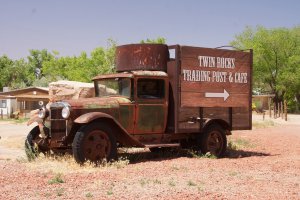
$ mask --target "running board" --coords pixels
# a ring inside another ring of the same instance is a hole
[[[169,143],[165,144],[145,144],[145,147],[148,148],[164,147],[179,147],[180,145],[180,143]]]

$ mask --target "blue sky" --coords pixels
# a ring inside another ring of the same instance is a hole
[[[0,57],[4,54],[14,59],[25,57],[29,55],[29,49],[41,49],[56,50],[63,56],[69,56],[78,55],[83,51],[89,52],[99,46],[106,46],[108,37],[116,40],[118,44],[137,43],[142,39],[162,37],[167,38],[167,44],[177,44],[207,47],[216,47],[229,44],[236,34],[240,33],[248,26],[262,25],[268,28],[283,27],[289,28],[300,24],[300,0],[253,0],[249,1],[233,0],[150,0],[70,0],[0,0]]]

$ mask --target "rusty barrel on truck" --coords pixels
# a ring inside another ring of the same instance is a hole
[[[168,46],[163,44],[131,44],[127,45],[123,45],[116,48],[116,68],[117,72],[131,71],[138,70],[163,71],[167,71],[167,63],[169,60],[169,55]]]

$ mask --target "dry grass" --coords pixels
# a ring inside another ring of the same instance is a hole
[[[56,177],[54,177],[48,181],[48,184],[61,184],[66,182],[62,179],[62,175],[63,174],[59,173],[54,176]]]
[[[265,128],[275,126],[275,124],[273,120],[266,120],[262,121],[253,121],[252,124],[253,128]]]
[[[82,165],[78,164],[74,159],[72,155],[67,154],[62,156],[46,156],[41,154],[36,158],[30,161],[26,158],[22,157],[16,160],[22,163],[29,169],[33,171],[50,172],[56,174],[61,174],[74,173],[78,172],[82,173],[87,172],[85,173],[95,172],[109,168],[114,168],[118,169],[123,168],[130,163],[135,163],[153,159],[165,159],[181,157],[202,158],[216,158],[209,153],[204,155],[199,152],[183,149],[170,149],[155,153],[149,152],[149,150],[138,148],[124,148],[120,150],[120,158],[116,161],[108,162],[104,162],[100,164],[96,165],[94,163],[88,162]]]
[[[238,138],[234,139],[232,138],[228,138],[228,150],[242,150],[246,148],[251,148],[255,147],[255,144],[251,143],[249,140],[242,138]]]
[[[0,123],[3,124],[22,124],[28,121],[30,119],[28,118],[22,118],[18,119],[0,119]]]
[[[119,160],[111,162],[104,162],[99,165],[94,165],[96,164],[89,162],[84,163],[86,164],[80,165],[78,164],[71,155],[57,156],[53,157],[55,156],[50,157],[48,156],[40,155],[35,159],[29,162],[26,158],[22,158],[18,159],[18,161],[24,163],[28,169],[35,171],[47,172],[51,172],[57,174],[75,173],[78,172],[87,172],[87,173],[99,171],[99,169],[111,168],[115,168],[119,169],[124,167],[128,165],[129,161],[126,159],[120,158]]]
[[[19,137],[15,136],[17,137],[2,137],[0,141],[0,146],[3,146],[7,148],[17,149],[21,149],[24,148],[24,144],[25,138],[23,137]]]
[[[18,157],[17,161],[25,165],[29,170],[34,171],[38,171],[44,173],[62,174],[75,173],[79,172],[84,173],[99,172],[99,170],[106,170],[109,168],[113,168],[120,169],[126,167],[130,163],[137,163],[145,161],[161,159],[165,159],[182,157],[201,158],[215,158],[209,154],[203,155],[197,152],[191,150],[181,149],[165,149],[159,152],[153,153],[146,149],[140,148],[121,148],[119,151],[120,158],[116,161],[108,162],[104,162],[100,164],[96,165],[94,163],[88,162],[82,165],[78,164],[74,159],[72,155],[67,154],[62,156],[46,156],[42,154],[35,158],[36,159],[29,160],[25,157]]]

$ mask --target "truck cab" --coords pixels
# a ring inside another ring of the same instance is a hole
[[[95,97],[91,98],[51,102],[46,106],[42,106],[38,113],[38,126],[31,130],[26,139],[25,144],[27,155],[36,155],[40,152],[48,153],[51,149],[53,153],[71,152],[78,163],[83,163],[87,161],[99,162],[104,159],[108,160],[117,159],[117,148],[121,146],[149,148],[151,150],[162,147],[168,147],[181,146],[185,148],[198,147],[202,153],[210,152],[218,157],[224,156],[227,145],[226,135],[231,134],[231,130],[238,129],[251,129],[251,65],[252,53],[235,52],[189,47],[171,46],[152,44],[131,44],[117,47],[116,55],[117,73],[97,76],[93,78],[95,93]],[[234,82],[231,78],[243,72],[245,78],[244,83]],[[175,58],[171,58],[169,53],[171,49],[175,49]],[[203,59],[208,59],[211,63],[203,67]],[[222,65],[215,65],[217,59],[225,61]],[[235,102],[235,95],[240,97],[241,102]],[[223,89],[225,93],[217,93]],[[224,53],[227,57],[221,57]],[[214,58],[215,51],[217,54]]]
[[[119,116],[114,116],[128,133],[134,135],[139,135],[161,134],[165,132],[168,107],[168,76],[165,72],[157,71],[134,71],[110,75],[101,75],[94,78],[96,97],[103,98],[126,98],[127,100],[119,103]]]

